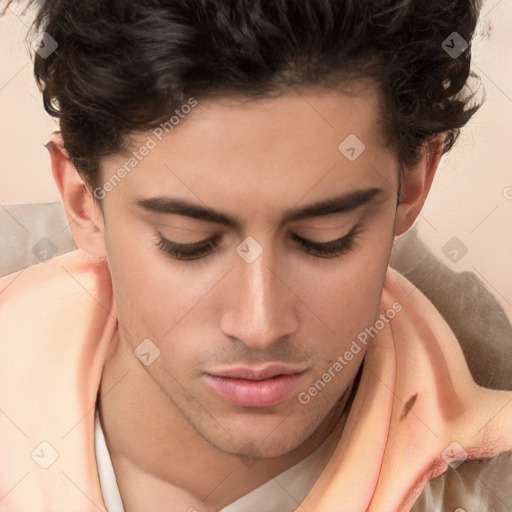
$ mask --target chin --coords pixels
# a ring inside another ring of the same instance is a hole
[[[203,438],[219,450],[241,457],[260,458],[270,458],[283,456],[291,452],[307,440],[309,434],[302,430],[298,432],[292,432],[288,429],[287,431],[278,427],[266,428],[260,425],[253,425],[248,429],[229,429],[233,432],[237,432],[232,436],[206,436],[201,432]],[[279,430],[279,434],[275,431]],[[303,431],[303,435],[299,434]]]
[[[233,452],[233,447],[230,447],[229,452],[239,457],[246,458],[274,458],[283,456],[293,451],[297,447],[297,443],[291,443],[288,437],[285,439],[279,440],[275,440],[271,443],[267,442],[262,442],[262,440],[252,441],[246,440],[248,439],[241,440],[239,444],[240,448]]]

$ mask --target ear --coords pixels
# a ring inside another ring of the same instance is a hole
[[[58,132],[54,132],[46,146],[50,154],[53,177],[59,190],[73,238],[78,247],[94,257],[106,257],[106,252],[104,238],[104,224],[103,215],[90,190],[86,185],[71,161],[63,145],[63,141]]]
[[[421,211],[429,192],[442,155],[444,137],[441,136],[425,144],[421,150],[421,158],[418,164],[413,168],[405,168],[403,174],[400,200],[395,219],[395,236],[399,236],[405,232],[411,227]]]

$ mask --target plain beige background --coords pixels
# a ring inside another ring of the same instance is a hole
[[[417,222],[419,233],[435,254],[456,271],[469,270],[477,274],[494,294],[512,320],[512,0],[488,0],[484,5],[474,48],[474,70],[481,78],[486,95],[486,103],[463,132],[455,148],[443,160],[426,205]],[[31,63],[24,40],[30,20],[30,13],[21,16],[21,9],[15,5],[0,20],[0,135],[2,154],[0,161],[0,207],[5,204],[55,201],[60,199],[50,171],[48,154],[43,145],[57,125],[43,110],[41,97],[33,80]],[[465,247],[468,253],[460,257]]]

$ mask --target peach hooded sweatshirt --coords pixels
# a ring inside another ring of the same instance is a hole
[[[474,382],[454,333],[431,302],[401,274],[389,266],[382,296],[381,313],[391,309],[398,302],[401,308],[368,343],[360,383],[337,447],[321,475],[297,511],[318,512],[402,512],[410,510],[427,482],[446,471],[449,462],[459,459],[491,458],[512,449],[512,392],[482,388]],[[117,321],[108,266],[104,259],[95,259],[79,249],[0,279],[0,512],[91,512],[105,509],[100,486],[94,448],[94,412],[105,358],[117,327]]]

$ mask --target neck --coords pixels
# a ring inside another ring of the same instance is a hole
[[[173,505],[173,509],[218,510],[247,494],[298,463],[310,455],[330,436],[324,465],[327,463],[341,434],[356,391],[361,371],[356,377],[316,431],[294,450],[282,456],[250,460],[218,449],[198,434],[128,350],[121,350],[123,344],[116,342],[115,347],[105,365],[101,382],[98,400],[100,419],[116,476],[117,481],[126,511]]]

